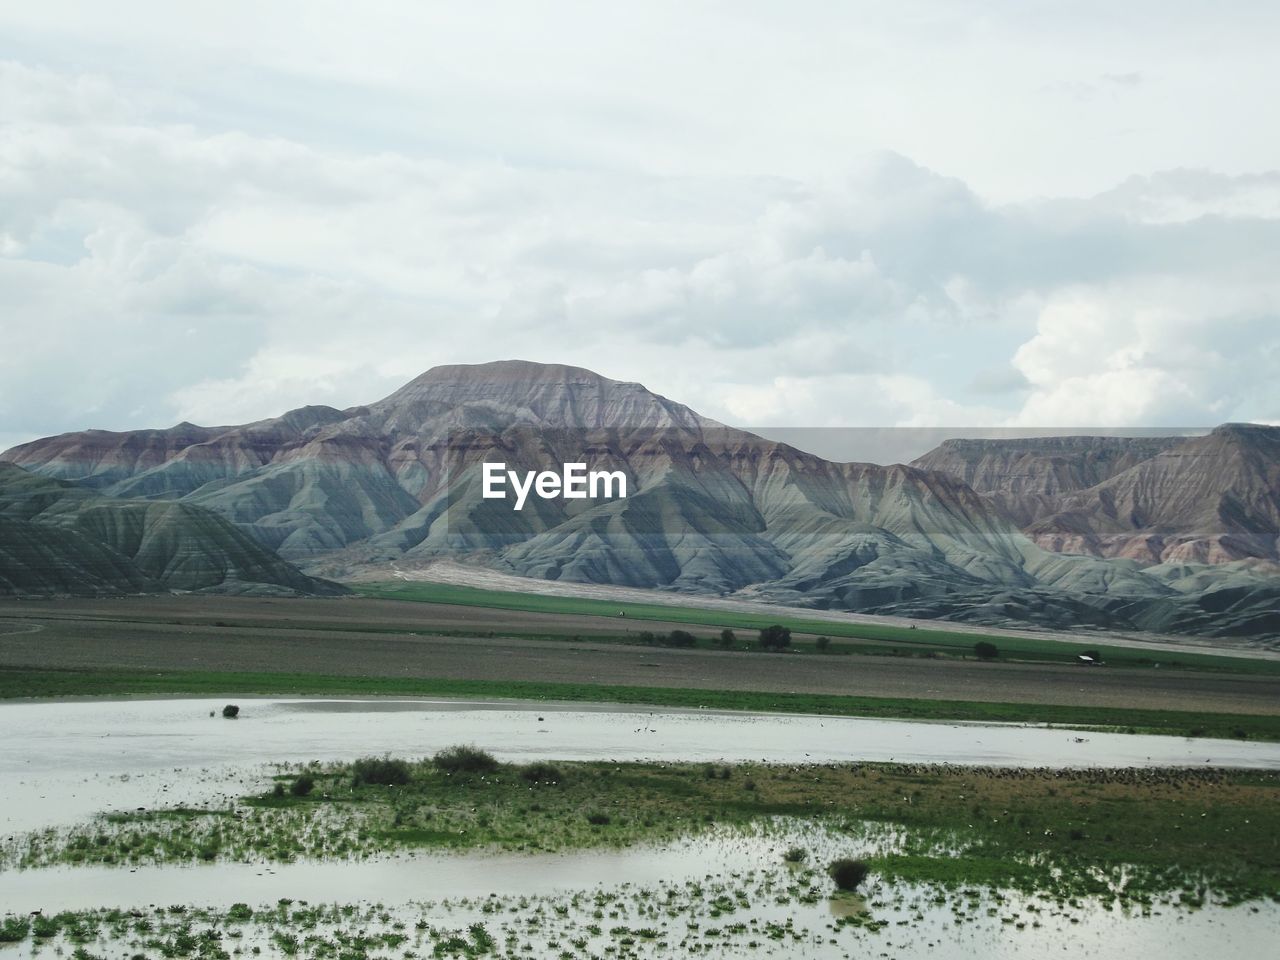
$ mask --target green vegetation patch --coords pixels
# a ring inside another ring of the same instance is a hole
[[[250,798],[238,817],[184,817],[96,821],[68,832],[44,831],[7,846],[8,863],[24,867],[63,863],[131,864],[220,860],[286,861],[298,858],[360,858],[406,848],[560,851],[671,841],[712,830],[739,829],[748,842],[764,842],[780,823],[810,823],[847,838],[850,848],[868,851],[858,868],[844,867],[836,881],[852,890],[870,874],[909,883],[983,884],[1056,897],[1123,895],[1140,903],[1173,891],[1203,899],[1206,889],[1227,903],[1269,897],[1280,900],[1280,773],[1202,770],[1027,771],[885,764],[778,766],[743,763],[710,777],[704,764],[558,763],[555,780],[525,776],[528,767],[500,764],[482,771],[446,768],[427,759],[401,762],[409,775],[405,783],[371,783],[357,775],[362,762],[307,766],[292,775],[312,777],[316,788],[306,798],[270,793]]]

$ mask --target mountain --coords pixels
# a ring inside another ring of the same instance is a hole
[[[342,411],[314,406],[246,426],[68,434],[16,447],[1,457],[42,476],[91,484],[104,495],[197,506],[226,518],[253,540],[315,574],[334,577],[384,576],[447,556],[525,576],[743,596],[800,605],[987,622],[1103,626],[1248,635],[1280,630],[1265,599],[1273,581],[1251,569],[1190,565],[1145,569],[1135,562],[1055,553],[1028,538],[1008,511],[947,470],[832,462],[715,422],[636,383],[614,381],[582,368],[507,361],[433,368],[379,402]],[[532,499],[522,511],[481,496],[483,464],[498,461],[521,473],[576,462],[625,475],[630,495],[606,500]],[[1053,489],[1074,493],[1120,475],[1125,456],[1096,453],[1080,476],[1065,471]],[[1216,597],[1208,614],[1200,601],[1226,587],[1237,592]]]
[[[1009,439],[949,439],[912,463],[915,467],[952,474],[1000,505],[1022,527],[1059,511],[1063,497],[1094,486],[1178,444],[1182,438],[1141,438],[1078,436]]]
[[[1217,564],[1250,559],[1280,560],[1280,427],[1226,423],[1205,436],[1185,438],[1068,437],[1021,440],[950,440],[914,462],[918,467],[946,471],[991,498],[1040,545],[1058,552],[1130,558],[1144,564],[1193,562]]]
[[[344,592],[340,587],[307,576],[260,545],[219,515],[191,504],[120,500],[103,496],[74,483],[36,476],[12,464],[0,463],[0,594],[50,593],[87,594],[197,590],[237,593],[291,593],[324,594]]]

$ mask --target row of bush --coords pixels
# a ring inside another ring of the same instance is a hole
[[[412,781],[412,766],[405,760],[385,756],[360,758],[352,764],[352,785],[405,786]],[[501,765],[491,753],[472,745],[458,745],[441,750],[433,756],[432,763],[437,769],[450,774],[483,774],[496,772]],[[530,783],[558,783],[564,778],[560,769],[550,763],[534,763],[522,767],[519,772],[520,777]],[[315,782],[311,775],[303,773],[294,780],[288,791],[295,796],[308,796],[314,788]],[[282,796],[284,789],[282,785],[277,787],[277,794]]]

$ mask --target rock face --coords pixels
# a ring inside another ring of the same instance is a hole
[[[344,592],[339,586],[310,578],[260,545],[222,517],[192,504],[120,500],[99,495],[78,485],[34,475],[10,464],[0,464],[0,592],[89,594],[160,591],[177,589],[240,593],[291,593],[324,594]]]
[[[1026,525],[1060,511],[1063,497],[1093,487],[1181,442],[1180,438],[1140,438],[1069,436],[1010,440],[954,439],[944,441],[940,446],[912,462],[914,466],[955,476],[1000,505],[1020,525]]]
[[[1054,553],[1022,533],[1014,496],[1058,498],[1094,489],[1165,452],[1162,444],[1138,453],[1082,442],[1063,463],[1042,467],[1030,456],[948,450],[948,468],[836,463],[727,427],[635,384],[614,381],[580,368],[509,361],[434,368],[379,402],[342,411],[312,406],[248,426],[66,435],[16,447],[2,457],[42,476],[93,484],[104,494],[149,499],[153,504],[198,506],[226,518],[253,540],[315,573],[338,577],[403,569],[449,556],[527,576],[756,597],[803,605],[997,622],[1030,622],[1061,626],[1089,624],[1203,632],[1266,633],[1270,608],[1257,602],[1273,582],[1262,570],[1193,564],[1143,570],[1136,562]],[[521,473],[576,462],[625,474],[630,492],[624,500],[531,500],[522,512],[481,496],[482,464],[496,460]],[[1226,583],[1238,594],[1230,604],[1220,597],[1207,617],[1197,602]],[[1003,506],[973,489],[989,482],[1011,497]],[[1026,478],[999,480],[1020,457]]]
[[[1158,439],[1078,437],[988,441],[950,440],[915,462],[917,466],[941,470],[962,479],[995,501],[1041,546],[1058,552],[1129,558],[1145,564],[1193,562],[1219,564],[1253,558],[1280,561],[1280,427],[1227,423],[1203,437]]]

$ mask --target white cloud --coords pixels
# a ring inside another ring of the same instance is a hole
[[[0,70],[0,302],[0,432],[18,436],[84,427],[252,420],[309,402],[343,406],[375,400],[432,364],[511,357],[577,363],[622,379],[635,379],[720,419],[751,425],[1197,424],[1280,416],[1274,372],[1280,362],[1280,172],[1235,176],[1185,169],[1127,179],[1100,196],[994,204],[961,179],[933,172],[896,153],[870,153],[833,174],[804,177],[585,164],[578,153],[560,163],[456,155],[448,149],[397,149],[225,127],[175,94],[158,95],[110,77],[11,64]],[[230,36],[217,31],[193,58],[226,58]]]

